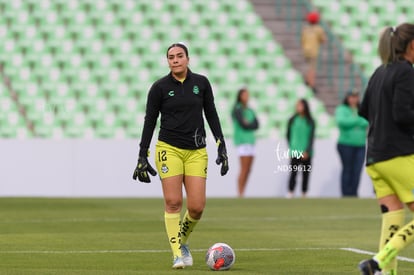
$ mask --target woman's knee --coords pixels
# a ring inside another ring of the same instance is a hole
[[[411,212],[414,212],[414,202],[409,202],[411,203],[407,203],[407,207],[409,208]]]
[[[394,194],[380,198],[379,201],[379,203],[381,210],[382,213],[385,213],[394,211],[399,210],[404,208],[404,206],[400,199]]]
[[[195,219],[200,219],[203,213],[204,209],[204,204],[200,204],[198,205],[188,206],[188,209],[187,209],[190,216]]]
[[[165,208],[167,212],[172,213],[180,212],[182,208],[182,199],[178,199],[178,198],[176,199],[165,199]]]

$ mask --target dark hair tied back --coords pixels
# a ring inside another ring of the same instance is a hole
[[[407,23],[403,23],[396,27],[388,27],[384,29],[380,37],[378,47],[378,52],[382,62],[382,64],[386,65],[403,59],[404,54],[406,53],[408,44],[414,39],[414,24]]]
[[[166,54],[168,58],[168,53],[171,48],[175,47],[179,47],[183,49],[185,52],[187,58],[189,55],[187,46],[180,42],[176,43],[175,43],[171,45],[167,48],[167,52]]]

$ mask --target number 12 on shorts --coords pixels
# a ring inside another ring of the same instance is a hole
[[[161,161],[165,161],[167,160],[166,151],[164,150],[160,151],[158,153],[158,159],[161,163]]]

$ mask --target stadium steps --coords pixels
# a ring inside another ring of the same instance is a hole
[[[287,56],[291,61],[294,68],[303,74],[306,68],[302,56],[300,41],[300,34],[302,26],[305,22],[305,16],[310,5],[307,1],[295,0],[250,0],[257,14],[261,16],[264,23],[271,31],[276,41],[282,45]],[[362,83],[360,76],[356,73],[352,71],[352,56],[347,52],[340,52],[341,50],[333,39],[329,39],[328,43],[324,44],[321,49],[317,79],[318,98],[324,102],[328,112],[332,114],[340,101],[343,93],[350,88],[361,89]],[[341,53],[343,57],[344,63],[338,57]],[[328,35],[330,30],[327,30]]]
[[[12,84],[10,78],[6,74],[4,70],[3,64],[0,64],[0,79],[1,85],[8,94],[11,99],[16,106],[17,111],[16,114],[17,114],[16,121],[22,121],[27,131],[26,131],[20,135],[16,125],[12,125],[15,123],[8,123],[8,125],[2,125],[1,134],[2,137],[8,137],[10,138],[23,136],[22,137],[30,136],[34,134],[34,125],[32,121],[28,117],[24,107],[19,103],[19,97],[15,90],[13,89]],[[3,110],[1,111],[9,114],[7,115],[13,114]]]

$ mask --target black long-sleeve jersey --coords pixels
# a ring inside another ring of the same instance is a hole
[[[171,73],[160,79],[153,84],[148,94],[146,108],[146,113],[140,145],[140,156],[146,156],[157,120],[159,113],[161,113],[161,121],[159,135],[158,139],[178,148],[185,149],[198,149],[206,146],[205,139],[206,135],[204,126],[203,111],[215,139],[223,140],[223,135],[218,115],[215,106],[213,93],[210,83],[206,77],[202,75],[194,73],[188,70],[186,78],[183,82],[176,80]]]
[[[378,67],[370,79],[362,103],[360,107],[359,114],[369,121],[367,149],[367,165],[377,162],[387,160],[395,157],[414,154],[414,69],[411,63],[405,60]]]

